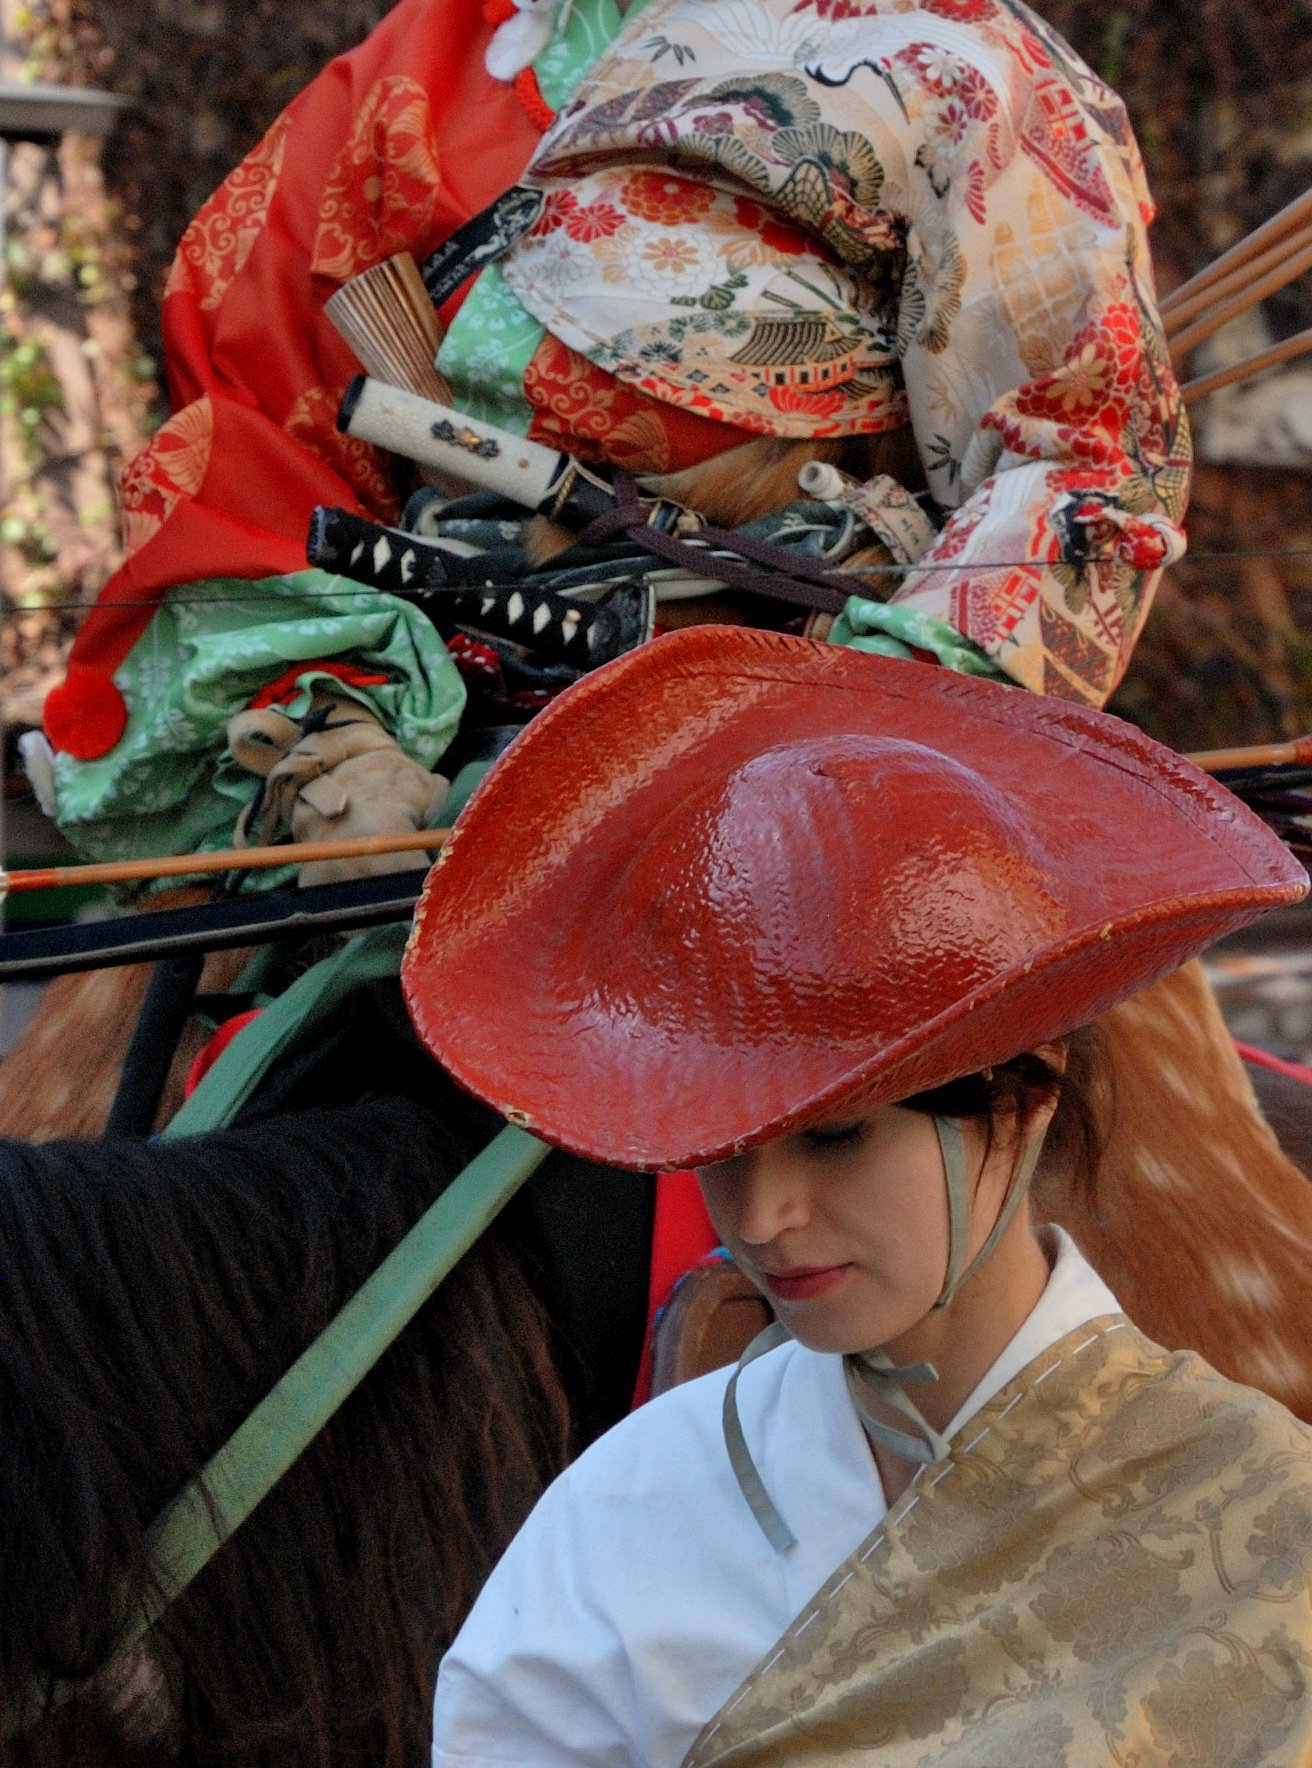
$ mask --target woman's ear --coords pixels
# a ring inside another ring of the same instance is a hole
[[[1070,1044],[1068,1038],[1061,1038],[1037,1047],[1031,1053],[1047,1064],[1051,1068],[1064,1074],[1068,1064]]]
[[[1027,1140],[1036,1133],[1045,1133],[1056,1112],[1060,1097],[1058,1092],[1054,1091],[1039,1098],[1032,1108],[1023,1129],[1023,1134]],[[1049,1069],[1065,1075],[1069,1056],[1069,1039],[1061,1038],[1037,1047],[1030,1053],[1045,1063]]]

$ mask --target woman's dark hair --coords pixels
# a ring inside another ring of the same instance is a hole
[[[479,1240],[285,1477],[150,1631],[142,1651],[106,1675],[124,1620],[124,1599],[150,1587],[145,1531],[459,1171],[465,1160],[435,1117],[407,1100],[388,1098],[268,1120],[246,1128],[172,1142],[0,1142],[0,1693],[11,1701],[37,1683],[100,1677],[89,1692],[0,1750],[2,1763],[127,1766],[181,1758],[191,1765],[420,1768],[426,1763],[435,1668],[492,1565],[566,1456],[568,1418],[545,1322],[508,1229],[499,1222]]]
[[[1056,1095],[1058,1103],[1045,1140],[1037,1178],[1039,1182],[1057,1176],[1088,1204],[1093,1201],[1110,1118],[1110,1079],[1103,1060],[1101,1038],[1096,1026],[1089,1025],[1073,1033],[1067,1040],[1067,1064],[1063,1071],[1032,1051],[902,1101],[906,1108],[933,1115],[986,1122],[986,1147],[1000,1122],[1025,1121],[1039,1105]]]

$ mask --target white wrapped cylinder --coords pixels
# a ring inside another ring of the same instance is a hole
[[[566,459],[556,451],[379,380],[362,376],[352,383],[339,413],[338,428],[349,434],[534,509],[545,503]]]
[[[809,498],[825,501],[839,500],[850,482],[834,464],[818,460],[812,460],[805,463],[799,470],[797,477],[798,488]]]

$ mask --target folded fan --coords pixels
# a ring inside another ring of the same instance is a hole
[[[424,397],[447,404],[452,390],[433,365],[444,333],[412,255],[403,251],[357,275],[336,291],[323,309],[370,376]]]

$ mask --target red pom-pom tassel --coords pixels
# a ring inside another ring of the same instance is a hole
[[[83,761],[99,759],[115,746],[126,728],[128,713],[122,694],[109,676],[89,667],[70,662],[66,680],[47,695],[43,710],[43,723],[52,747]]]

